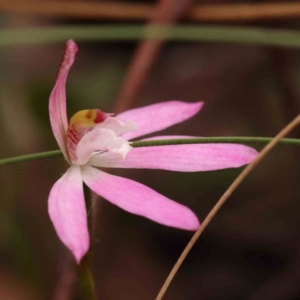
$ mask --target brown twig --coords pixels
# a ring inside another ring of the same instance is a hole
[[[18,0],[5,1],[7,0],[0,0],[0,11],[10,13],[32,14],[53,17],[66,17],[75,18],[116,20],[131,21],[144,21],[154,14],[155,8],[149,4],[134,4],[110,2],[105,3],[82,1],[56,1]],[[300,2],[284,3],[238,4],[208,5],[195,5],[188,10],[185,15],[185,19],[195,22],[203,21],[216,22],[234,22],[260,20],[272,19],[293,18],[300,16]]]
[[[114,3],[106,2],[108,3],[87,1],[52,1],[22,0],[11,0],[13,1],[0,0],[0,11],[4,12],[13,13],[30,14],[47,16],[52,17],[67,17],[80,19],[84,18],[89,19],[125,20],[128,20],[142,21],[149,18],[149,17],[153,12],[153,7],[149,5],[141,4]]]
[[[199,21],[222,22],[224,21],[229,22],[252,21],[256,20],[260,20],[273,19],[271,20],[286,18],[296,17],[300,15],[300,2],[287,3],[283,2],[284,3],[267,3],[245,4],[235,4],[213,5],[200,5],[190,9],[187,14],[187,18],[192,21]]]
[[[118,113],[132,107],[142,86],[146,79],[154,62],[159,54],[162,47],[165,41],[161,40],[146,39],[139,44],[134,54],[123,82],[117,100],[116,100],[114,112]],[[154,12],[149,21],[148,25],[170,25],[174,23],[182,16],[193,0],[159,0]]]
[[[226,201],[230,196],[246,177],[263,158],[276,146],[279,141],[297,126],[300,122],[300,115],[299,115],[282,130],[278,133],[270,143],[266,145],[253,162],[246,167],[230,186],[225,192],[213,208],[205,219],[202,224],[199,228],[195,233],[175,264],[163,285],[156,298],[156,300],[160,300],[162,299],[170,284],[187,255],[202,233]]]

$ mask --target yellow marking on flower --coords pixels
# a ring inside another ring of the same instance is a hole
[[[95,125],[96,124],[102,122],[107,118],[107,114],[103,113],[101,110],[95,109],[92,109],[88,110],[82,110],[73,115],[73,116],[70,120],[69,127],[73,126],[74,125],[83,128],[88,128]]]

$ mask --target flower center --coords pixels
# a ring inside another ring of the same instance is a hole
[[[71,160],[76,162],[77,158],[76,149],[79,142],[86,133],[93,129],[95,125],[105,121],[109,116],[110,114],[105,113],[98,109],[91,109],[89,110],[82,110],[73,115],[70,121],[67,133],[67,146]]]
[[[73,165],[85,165],[93,154],[100,152],[112,152],[120,154],[124,158],[131,149],[132,148],[127,140],[123,138],[123,135],[129,132],[137,130],[137,126],[134,122],[128,121],[123,121],[113,117],[109,114],[103,112],[97,109],[92,109],[90,110],[83,110],[78,112],[71,118],[67,133],[67,146],[70,158]]]

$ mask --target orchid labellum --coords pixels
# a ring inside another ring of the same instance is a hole
[[[195,214],[187,207],[171,200],[148,187],[132,180],[109,174],[100,170],[101,167],[110,168],[137,168],[160,169],[185,172],[207,171],[241,166],[250,162],[256,157],[257,153],[254,149],[243,145],[229,144],[201,144],[145,147],[146,148],[132,148],[128,140],[161,130],[190,118],[196,114],[203,106],[203,102],[189,103],[178,101],[163,102],[140,108],[129,110],[113,117],[112,114],[105,113],[98,109],[82,110],[75,114],[68,123],[66,111],[66,96],[65,87],[68,73],[74,61],[77,47],[74,41],[70,40],[67,45],[49,101],[49,110],[52,129],[58,144],[70,166],[66,172],[54,185],[51,190],[48,201],[50,217],[60,240],[72,251],[78,264],[89,248],[89,234],[87,224],[87,216],[83,188],[83,182],[94,192],[112,203],[127,211],[150,219],[164,225],[192,231],[199,227],[199,222]],[[160,136],[159,139],[166,139],[171,137]]]

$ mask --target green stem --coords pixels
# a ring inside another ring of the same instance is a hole
[[[94,281],[91,269],[92,248],[91,246],[88,252],[82,260],[80,264],[77,268],[77,273],[81,288],[83,299],[90,300],[97,300]],[[84,184],[84,191],[87,213],[88,211],[88,229],[90,234],[90,238],[92,238],[92,216],[91,209],[92,205],[91,200],[91,193],[88,187]]]
[[[279,30],[231,26],[208,26],[198,25],[160,26],[128,25],[102,25],[100,26],[60,26],[40,28],[4,29],[0,30],[0,46],[8,46],[36,44],[43,44],[57,42],[64,42],[71,38],[84,41],[93,41],[97,40],[104,41],[126,41],[137,40],[145,38],[162,39],[185,42],[189,41],[192,42],[200,41],[213,42],[222,42],[254,44],[283,47],[300,47],[300,32],[293,30]]]
[[[37,153],[33,154],[25,155],[14,157],[4,159],[0,159],[0,166],[3,165],[11,164],[15,163],[28,161],[45,158],[49,158],[57,156],[62,156],[62,154],[61,150],[53,150],[55,151],[50,151]]]
[[[160,140],[156,140],[140,141],[132,142],[131,145],[134,148],[142,147],[159,146],[173,145],[194,144],[220,143],[234,143],[257,144],[266,144],[270,142],[273,138],[253,137],[210,137],[206,138],[190,138],[184,139],[180,138],[176,139]],[[300,145],[300,139],[282,139],[280,144],[287,144]]]
[[[255,137],[210,137],[208,138],[197,138],[177,139],[159,140],[139,141],[131,142],[131,146],[134,148],[143,147],[172,145],[193,144],[218,143],[232,143],[255,144],[266,144],[270,142],[273,138]],[[20,156],[2,159],[0,159],[0,166],[16,163],[34,160],[44,158],[48,158],[58,156],[62,156],[62,151],[58,150],[51,151],[38,153]],[[288,138],[284,139],[281,139],[279,143],[282,144],[296,145],[300,146],[300,139],[293,139]]]

